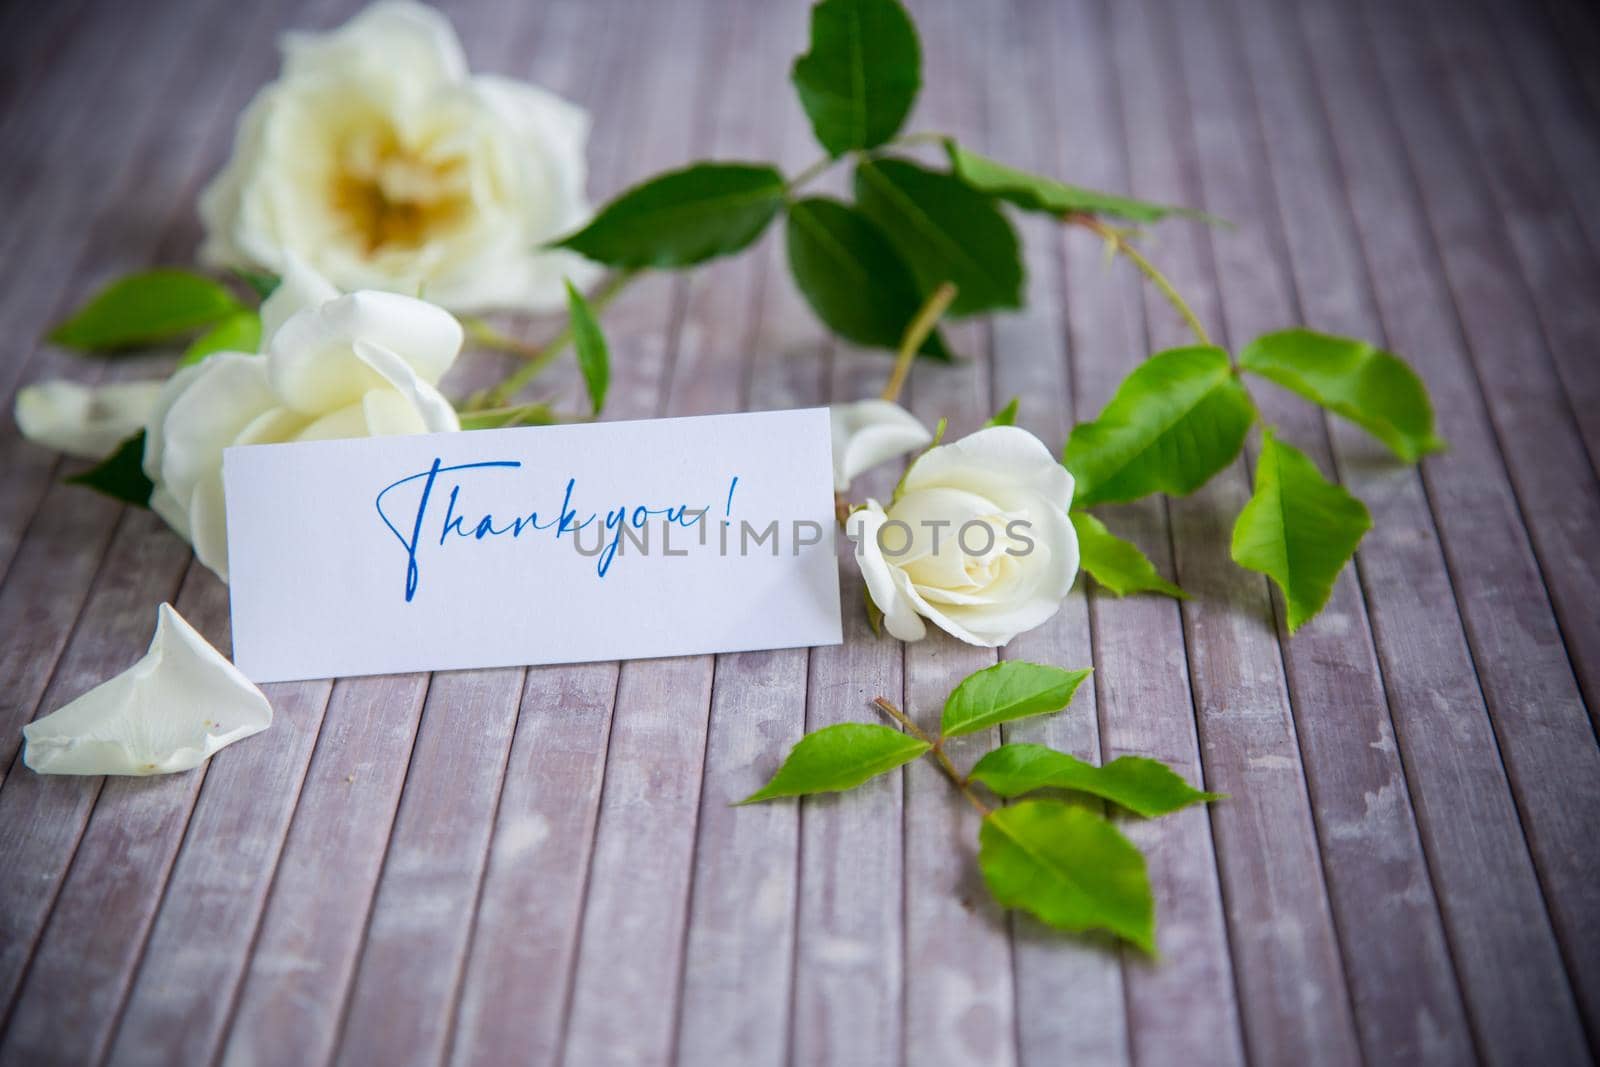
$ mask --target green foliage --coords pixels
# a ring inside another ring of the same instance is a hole
[[[793,82],[819,142],[836,158],[847,151],[874,148],[896,135],[909,112],[921,85],[919,41],[910,17],[896,0],[825,0],[812,9],[810,51],[796,60],[792,73]]]
[[[1199,791],[1160,761],[1125,755],[1101,767],[1042,745],[1017,743],[1003,745],[982,757],[968,776],[1004,798],[1049,788],[1088,793],[1117,804],[1147,818],[1168,814],[1193,804],[1221,799],[1223,795]]]
[[[854,187],[858,208],[881,227],[911,269],[925,297],[943,282],[952,282],[959,291],[948,312],[953,317],[996,309],[1021,307],[1024,273],[1016,233],[992,200],[949,174],[928,170],[901,158],[863,159],[856,168]]]
[[[972,791],[969,778],[1006,797],[1042,788],[1066,789],[1106,798],[1147,816],[1160,815],[1194,803],[1220,799],[1219,795],[1194,791],[1174,772],[1153,760],[1124,757],[1101,769],[1039,745],[1005,744],[981,759],[968,777],[962,777],[943,750],[944,740],[1003,723],[1064,708],[1090,671],[1006,661],[966,677],[949,696],[944,709],[939,739],[931,737],[882,697],[874,702],[908,732],[875,725],[841,724],[803,736],[768,784],[740,803],[847,789],[923,755],[934,757],[949,780],[982,812],[979,863],[988,887],[1002,905],[1026,910],[1068,932],[1102,927],[1153,952],[1155,911],[1140,852],[1099,812],[1051,800],[1031,800],[992,811]]]
[[[786,238],[788,259],[795,282],[817,315],[833,332],[859,344],[895,350],[922,302],[914,277],[877,224],[849,205],[817,196],[792,204],[788,211]],[[921,353],[948,360],[949,353],[936,329],[921,346]]]
[[[930,749],[929,743],[882,725],[847,723],[826,727],[806,735],[796,744],[771,780],[740,803],[750,803],[777,798],[846,790],[915,759]]]
[[[783,205],[786,192],[785,178],[771,165],[704,162],[658,176],[628,190],[602,208],[586,227],[554,244],[615,268],[683,268],[739,251],[755,241]]]
[[[48,340],[71,348],[98,352],[125,349],[164,341],[216,322],[242,309],[224,285],[191,271],[163,268],[127,275],[111,283],[48,335]]]
[[[985,427],[1004,426],[1015,426],[1020,403],[1020,397],[1013,397],[1007,405],[985,422]]]
[[[1435,434],[1432,406],[1422,381],[1403,360],[1366,342],[1297,328],[1274,332],[1256,339],[1239,354],[1241,366],[1357,423],[1382,441],[1401,459],[1412,463],[1427,454],[1445,449],[1445,442]]]
[[[1029,800],[990,812],[980,828],[979,866],[990,891],[1002,906],[1026,910],[1053,927],[1073,932],[1096,928],[1108,929],[1152,954],[1155,950],[1155,907],[1142,854],[1116,827],[1098,814],[1054,800]]]
[[[1117,596],[1140,592],[1155,592],[1182,599],[1189,598],[1183,590],[1160,575],[1152,563],[1135,545],[1112,534],[1102,522],[1088,513],[1074,510],[1069,516],[1077,534],[1080,554],[1080,566],[1103,587]]]
[[[229,315],[218,322],[189,345],[177,364],[180,368],[199,362],[210,355],[224,351],[255,353],[259,350],[261,338],[261,321],[258,311],[245,309]]]
[[[1366,507],[1338,485],[1326,481],[1309,457],[1267,432],[1257,465],[1254,494],[1237,519],[1232,538],[1232,557],[1239,565],[1268,575],[1282,590],[1288,609],[1288,623],[1291,633],[1322,609],[1330,595],[1336,578],[1372,523]]]
[[[154,487],[142,468],[146,434],[142,430],[120,444],[112,454],[98,464],[81,473],[63,479],[66,483],[87,487],[115,499],[140,507],[148,507]]]
[[[1001,723],[1060,710],[1070,703],[1078,687],[1092,673],[1089,669],[1071,670],[1019,661],[1002,661],[968,677],[955,688],[945,704],[941,721],[941,733],[948,738],[981,731]]]
[[[595,316],[587,301],[570,282],[565,281],[569,314],[577,361],[591,402],[593,415],[599,415],[603,409],[610,378],[609,348]]]
[[[1207,219],[1211,217],[1189,209],[1153,203],[1077,187],[1014,168],[965,149],[952,139],[946,138],[943,143],[954,173],[964,182],[976,190],[1007,201],[1023,209],[1058,216],[1074,213],[1107,215],[1139,223],[1154,223],[1172,214]]]
[[[1130,501],[1159,491],[1182,496],[1200,487],[1237,457],[1256,414],[1253,403],[1233,374],[1227,353],[1216,347],[1200,346],[1165,351],[1149,358],[1125,379],[1110,402],[1094,421],[1077,425],[1066,444],[1064,462],[1076,480],[1075,505],[1084,508],[1100,503]]]

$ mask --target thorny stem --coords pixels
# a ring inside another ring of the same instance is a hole
[[[467,329],[476,340],[525,356],[526,362],[499,384],[474,395],[465,406],[469,411],[503,406],[540,373],[562,352],[574,336],[570,318],[560,332],[541,348],[507,337],[480,320],[468,320]],[[590,300],[591,307],[597,315],[618,296],[639,273],[635,270],[625,270],[612,274]],[[507,343],[500,343],[486,339],[487,334]]]
[[[1129,259],[1151,283],[1155,285],[1184,319],[1200,344],[1209,346],[1213,343],[1197,316],[1168,279],[1116,229],[1087,214],[1072,212],[1061,216],[1064,223],[1086,229],[1102,238],[1117,252]]]
[[[943,737],[935,738],[931,736],[887,699],[881,696],[874,698],[874,705],[902,726],[908,733],[931,746],[930,753],[951,782],[982,816],[988,816],[992,811],[972,790],[966,778],[962,776],[943,750]]]
[[[881,394],[883,400],[897,402],[903,389],[912,364],[920,348],[957,294],[957,288],[952,282],[944,282],[934,290],[909,324],[902,338],[891,374]]]

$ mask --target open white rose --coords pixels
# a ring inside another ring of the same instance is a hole
[[[28,386],[18,392],[14,412],[20,432],[29,440],[76,457],[99,460],[109,455],[119,444],[142,428],[155,405],[161,388],[160,382],[138,381],[92,386],[65,380],[52,380]]]
[[[921,640],[926,634],[925,619],[967,643],[993,648],[1053,617],[1073,584],[1079,561],[1077,537],[1068,517],[1074,479],[1034,435],[1012,426],[986,428],[953,444],[932,448],[913,463],[887,511],[874,499],[851,514],[847,525],[871,599],[883,613],[888,632],[903,641]]]
[[[286,35],[281,77],[261,90],[241,119],[231,159],[201,197],[201,214],[207,236],[200,255],[209,264],[283,272],[291,255],[299,255],[343,290],[378,289],[417,294],[457,311],[554,308],[564,303],[563,277],[583,288],[598,269],[570,252],[539,250],[550,240],[581,225],[591,212],[585,194],[588,117],[583,110],[540,88],[499,77],[469,74],[459,41],[447,19],[434,9],[402,0],[383,0],[331,33]]]
[[[831,441],[836,491],[844,492],[856,476],[877,465],[931,443],[932,435],[914,416],[895,403],[880,398],[830,406]]]
[[[456,411],[434,387],[458,355],[464,335],[453,315],[429,303],[392,293],[365,291],[342,296],[324,280],[294,264],[262,310],[264,356],[221,352],[176,373],[167,383],[147,427],[144,470],[155,486],[150,506],[192,544],[200,561],[227,580],[227,553],[222,474],[223,449],[233,445],[451,431],[460,429]]]
[[[156,630],[147,654],[132,667],[52,713],[24,727],[24,763],[38,773],[148,775],[190,770],[225,746],[266,729],[272,722],[272,709],[264,694],[184,620],[168,603],[160,605]]]

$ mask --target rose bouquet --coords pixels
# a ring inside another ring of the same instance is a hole
[[[924,639],[930,624],[959,640],[993,648],[1051,618],[1084,570],[1111,594],[1185,595],[1088,509],[1158,494],[1187,495],[1233,464],[1262,420],[1246,382],[1262,378],[1365,428],[1407,463],[1441,447],[1424,385],[1401,359],[1363,342],[1296,328],[1268,334],[1232,353],[1214,344],[1181,295],[1139,248],[1140,229],[1173,217],[1216,223],[1199,213],[1082,188],[989,159],[940,134],[902,131],[923,79],[917,30],[897,0],[821,0],[791,78],[824,156],[792,176],[767,163],[703,161],[640,182],[594,212],[585,198],[585,112],[541,88],[470,71],[453,31],[441,14],[408,0],[383,0],[334,32],[286,36],[281,71],[241,116],[231,158],[201,196],[202,264],[219,274],[160,268],[117,280],[54,330],[51,340],[95,355],[188,341],[170,379],[90,388],[70,382],[37,383],[18,394],[17,424],[35,442],[98,462],[70,480],[156,511],[224,581],[228,566],[220,456],[229,445],[498,427],[593,418],[602,414],[611,370],[601,313],[641,272],[682,270],[747,249],[781,217],[792,280],[821,322],[845,341],[895,352],[880,396],[833,409],[833,454],[839,521],[852,542],[874,624],[903,642]],[[1209,798],[1151,760],[1095,767],[1037,746],[1003,745],[962,774],[943,751],[944,739],[1064,708],[1087,673],[1009,661],[969,678],[950,696],[938,736],[927,735],[886,699],[877,703],[904,731],[868,724],[808,734],[754,801],[844,788],[927,754],[984,813],[980,862],[995,896],[1069,930],[1101,925],[1148,946],[1153,910],[1138,851],[1097,812],[1049,799],[991,809],[974,786],[1006,798],[1045,789],[1087,793],[1149,817]],[[913,366],[956,359],[939,322],[1021,307],[1024,271],[1011,211],[1043,214],[1101,241],[1154,284],[1193,331],[1193,344],[1149,356],[1095,419],[1077,426],[1058,452],[1021,426],[1016,400],[970,436],[947,442],[896,404]],[[182,769],[271,720],[261,695],[164,605],[150,654],[130,671],[28,728],[30,766],[69,773],[147,773]],[[1268,426],[1261,426],[1252,497],[1235,520],[1231,557],[1279,586],[1291,632],[1316,615],[1371,522],[1365,507]],[[452,402],[438,384],[465,347],[503,349],[522,361],[502,382]],[[476,316],[493,311],[548,313],[565,309],[566,323],[534,345]],[[587,394],[579,406],[537,392],[540,374],[571,347]],[[889,499],[849,499],[857,475],[916,451]],[[839,165],[854,168],[850,200],[807,193],[811,181]]]

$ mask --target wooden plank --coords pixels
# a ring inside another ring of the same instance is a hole
[[[567,1003],[567,978],[576,949],[616,687],[616,663],[528,669],[515,736],[510,752],[461,989],[450,1058],[452,1064],[553,1063]]]
[[[1333,427],[1332,443],[1341,479],[1374,510],[1376,529],[1358,558],[1400,750],[1463,989],[1485,1056],[1514,1056],[1513,1049],[1544,1043],[1545,1054],[1557,1060],[1571,1051],[1576,1022],[1560,1010],[1567,993],[1553,939],[1542,920],[1542,900],[1501,763],[1501,756],[1456,614],[1455,596],[1418,474],[1387,459],[1378,446],[1343,424]],[[1288,256],[1307,319],[1335,332],[1382,337],[1340,187],[1327,179],[1337,171],[1325,140],[1304,119],[1317,105],[1306,80],[1307,60],[1274,24],[1284,22],[1256,8],[1243,18],[1281,208]],[[1518,1003],[1500,984],[1511,966],[1520,968],[1519,985],[1531,999]],[[1523,918],[1517,925],[1502,920],[1511,913]]]
[[[714,662],[708,656],[631,662],[621,665],[600,806],[561,1049],[563,1063],[652,1062],[665,1057],[673,1039]],[[648,132],[642,146],[634,146],[618,163],[627,183],[685,161],[710,133],[697,117],[707,106],[722,66],[708,62],[725,27],[701,7],[691,14],[675,13],[654,30],[662,43],[647,81],[634,88],[629,111]],[[679,340],[683,282],[675,278],[646,282],[622,300],[608,322],[616,354],[619,328],[625,340],[615,361],[611,413],[627,417],[659,416],[667,394],[664,386]],[[625,354],[639,342],[649,356]]]
[[[69,486],[52,489],[18,557],[29,563],[0,593],[0,614],[17,613],[25,639],[7,648],[8,654],[27,653],[34,659],[20,661],[9,697],[5,761],[12,766],[0,804],[19,834],[2,852],[17,860],[4,864],[6,875],[31,882],[29,893],[7,898],[0,989],[18,1014],[9,1039],[25,1044],[38,1037],[64,981],[87,1003],[107,997],[113,1015],[128,968],[133,965],[157,895],[199,776],[186,777],[183,787],[138,791],[121,782],[109,794],[110,808],[145,828],[130,835],[140,847],[123,860],[126,876],[153,879],[147,894],[117,895],[118,908],[103,913],[98,896],[107,890],[96,863],[108,856],[124,856],[128,839],[113,813],[85,840],[91,848],[78,875],[62,884],[101,785],[97,780],[65,787],[20,769],[20,727],[40,706],[50,711],[137,659],[149,640],[153,605],[176,594],[188,550],[148,513],[118,517],[120,508]],[[69,917],[75,907],[96,918],[82,929],[103,930],[109,935],[86,946],[78,944],[72,918],[45,938],[39,969],[16,1003],[22,973],[59,892]],[[161,154],[158,142],[148,176],[181,185],[193,159],[181,153]],[[205,83],[194,78],[172,86],[203,106],[193,120],[201,124],[226,81],[210,94],[194,91]],[[73,1032],[91,1048],[104,1043],[106,1030],[83,1024]],[[57,657],[87,593],[89,605],[57,671]],[[168,105],[167,118],[180,121],[192,112],[180,102],[157,100]],[[71,975],[71,967],[88,962],[99,985]],[[109,543],[112,551],[91,595],[88,588]],[[112,935],[121,922],[130,939],[127,944]],[[166,837],[152,837],[156,826],[168,827]],[[210,30],[204,21],[195,23],[197,34]],[[60,561],[54,572],[34,569]],[[216,68],[213,77],[231,74],[230,68]]]
[[[1529,117],[1541,136],[1540,140],[1554,163],[1566,195],[1565,208],[1573,214],[1584,230],[1591,251],[1600,248],[1600,147],[1594,134],[1600,118],[1593,101],[1586,94],[1579,74],[1562,53],[1562,34],[1544,13],[1529,5],[1492,2],[1483,4],[1484,14],[1526,102]],[[1586,19],[1591,36],[1595,22]]]
[[[504,784],[462,987],[450,1060],[454,1063],[497,1063],[519,1058],[547,1064],[557,1060],[572,994],[571,984],[594,856],[593,847],[618,682],[617,664],[595,664],[578,667],[530,669]],[[661,366],[671,286],[652,281],[644,302],[636,292],[623,297],[604,321],[613,356],[612,410],[642,415],[656,396],[648,371]],[[591,103],[595,116],[591,190],[607,195],[643,175],[633,172],[628,116],[650,95],[657,68],[636,64],[624,67],[627,77],[606,77],[607,63],[594,62],[591,87],[604,93]],[[607,25],[585,22],[588,39],[614,39],[620,8],[592,9]],[[541,887],[537,896],[527,892],[530,883]],[[571,383],[570,373],[552,376]]]
[[[20,767],[20,757],[0,796],[0,885],[6,905],[0,911],[0,993],[10,1022],[1,1027],[0,1055],[23,1058],[49,1052],[62,1038],[51,1021],[67,1010],[62,999],[81,1005],[85,1013],[73,1021],[84,1029],[93,1017],[93,1000],[104,996],[114,965],[79,974],[77,953],[96,946],[83,944],[97,934],[103,917],[96,913],[117,890],[116,872],[166,867],[171,854],[147,853],[137,831],[161,827],[175,803],[174,794],[194,789],[197,776],[165,779],[160,783],[125,783],[113,793],[112,806],[125,810],[131,835],[122,833],[117,819],[105,819],[67,893],[62,888],[90,811],[101,791],[102,779],[35,774]],[[97,586],[86,607],[76,637],[68,645],[41,703],[53,710],[129,665],[140,656],[151,635],[154,605],[175,595],[189,555],[185,546],[161,534],[157,518],[142,514],[130,517],[107,562],[108,573],[118,576]],[[39,966],[30,959],[43,934]],[[124,946],[110,941],[103,948],[113,953]],[[96,1055],[93,1046],[79,1050],[85,1057]],[[79,992],[63,998],[63,985]]]
[[[20,576],[0,588],[0,626],[23,636],[0,652],[0,668],[19,682],[0,697],[0,768],[9,766],[20,745],[20,726],[32,717],[36,701],[110,537],[118,508],[82,490],[51,485],[63,461],[58,454],[20,439],[11,414],[13,389],[20,380],[71,375],[92,380],[105,374],[105,365],[58,350],[24,345],[16,359],[0,364],[0,395],[5,398],[4,432],[0,432],[0,467],[9,473],[0,483],[0,578],[11,576],[10,564],[21,561]],[[165,18],[144,19],[131,28],[109,18],[84,35],[98,49],[87,54],[117,74],[104,87],[111,97],[141,98],[146,106],[117,122],[118,109],[94,97],[95,79],[87,79],[91,122],[79,122],[68,107],[59,119],[69,145],[76,139],[94,140],[101,158],[80,165],[52,162],[61,180],[41,184],[50,195],[40,204],[23,197],[17,213],[30,221],[27,237],[7,254],[31,266],[0,294],[0,322],[13,337],[33,338],[78,298],[66,281],[92,272],[99,278],[143,264],[159,235],[129,231],[125,218],[108,206],[84,223],[84,204],[98,202],[81,181],[93,169],[94,182],[103,187],[105,172],[126,174],[128,183],[160,177],[178,160],[162,156],[147,127],[180,108],[194,83],[176,78],[162,83],[159,91],[141,97],[133,88],[151,79],[137,62],[113,62],[116,47],[132,47],[149,56],[163,33],[182,39],[180,27]],[[122,371],[133,374],[151,367],[148,360],[133,360]],[[178,210],[171,207],[153,216],[168,225]]]
[[[1231,798],[1210,809],[1246,1043],[1253,1061],[1351,1063],[1360,1057],[1284,668],[1266,582],[1233,566],[1225,553],[1233,518],[1250,495],[1247,469],[1240,461],[1191,497],[1169,502],[1178,577],[1197,598],[1182,605],[1205,779]],[[1184,154],[1194,140],[1175,42],[1147,4],[1119,5],[1113,24],[1134,191],[1156,201],[1185,203],[1199,200],[1193,157]],[[1163,227],[1149,242],[1165,270],[1223,344],[1239,336],[1217,327],[1221,319],[1208,236],[1200,226],[1179,223]],[[1187,326],[1160,294],[1147,285],[1143,290],[1151,348],[1158,350],[1196,343]],[[1346,659],[1359,657],[1359,647],[1340,651]]]
[[[1072,1062],[1110,1065],[1129,1062],[1130,1051],[1122,965],[1112,938],[1064,936],[1021,912],[1011,913],[1017,1055],[1024,1065]],[[1015,396],[1021,399],[1018,424],[1038,434],[1049,448],[1058,450],[1071,429],[1074,391],[1065,343],[1067,310],[1060,229],[1054,220],[1014,213],[1028,273],[1025,310],[995,317],[992,321],[991,402],[997,407]],[[987,148],[998,158],[1044,174],[1072,173],[1055,137],[1053,109],[1045,103],[1036,109],[1015,107],[1016,94],[1043,102],[1053,99],[1047,47],[1034,47],[1035,36],[1050,17],[1042,3],[1011,4],[1005,18],[990,19],[985,49],[975,70],[985,83]],[[1013,640],[1000,651],[1001,657],[1075,668],[1093,664],[1086,577],[1050,622]],[[1006,725],[1004,741],[1044,744],[1099,763],[1101,750],[1094,686],[1083,686],[1067,713]]]
[[[1328,108],[1338,140],[1365,165],[1349,185],[1374,275],[1379,309],[1397,344],[1451,384],[1433,389],[1442,429],[1452,444],[1451,453],[1424,466],[1425,482],[1483,695],[1468,698],[1487,707],[1543,891],[1593,1031],[1595,914],[1600,910],[1593,856],[1583,842],[1600,803],[1600,766],[1590,725],[1499,452],[1516,446],[1502,438],[1498,444],[1458,331],[1423,222],[1413,207],[1402,226],[1393,205],[1417,203],[1399,146],[1372,139],[1371,132],[1393,128],[1377,121],[1340,125],[1341,115],[1383,112],[1383,102],[1370,91],[1377,79],[1336,78],[1324,75],[1340,105]],[[1339,70],[1371,69],[1371,48],[1330,27],[1316,31],[1318,41],[1350,58]],[[1462,667],[1463,653],[1407,648],[1407,659],[1427,651],[1429,660]],[[1425,249],[1432,262],[1418,264],[1417,248]],[[1380,627],[1403,635],[1409,626]]]
[[[809,797],[800,804],[799,894],[789,1031],[791,1058],[796,1064],[895,1064],[904,1060],[905,965],[903,817],[903,771],[882,775],[845,795]],[[882,721],[870,702],[880,694],[900,705],[904,699],[902,654],[898,642],[873,635],[864,609],[865,591],[847,539],[840,539],[843,644],[812,649],[808,678],[806,730],[813,731],[842,722]],[[891,364],[885,352],[859,349],[830,336],[794,298],[780,305],[785,311],[758,347],[754,396],[774,397],[814,387],[821,380],[832,403],[843,403],[880,393]],[[857,479],[849,498],[888,500],[899,473],[892,463]],[[843,166],[809,190],[847,198],[849,171]],[[801,127],[803,148],[794,163],[807,164],[821,152],[810,141],[809,127]]]
[[[1386,1054],[1457,1056],[1468,1055],[1464,1020],[1392,733],[1389,715],[1365,624],[1333,628],[1323,623],[1286,642],[1287,678],[1296,718],[1275,752],[1244,743],[1239,757],[1247,767],[1291,762],[1309,778],[1323,861],[1315,880],[1327,879],[1343,949],[1342,960],[1367,1056]],[[1197,176],[1186,188],[1169,190],[1239,222],[1239,230],[1212,234],[1206,272],[1222,290],[1225,339],[1237,346],[1259,334],[1298,320],[1274,241],[1278,230],[1249,88],[1237,58],[1224,50],[1226,16],[1214,9],[1186,8],[1165,36],[1182,40]],[[1250,492],[1242,481],[1180,537],[1179,545],[1210,546],[1199,565],[1211,574],[1204,591],[1183,565],[1184,582],[1201,595],[1187,610],[1193,634],[1200,635],[1208,601],[1229,598],[1229,589],[1253,588],[1255,627],[1275,628],[1264,600],[1265,583],[1248,577],[1224,557],[1232,521]],[[1269,418],[1290,430],[1297,441],[1320,448],[1324,432],[1314,411],[1257,387]],[[1259,915],[1278,909],[1245,905],[1230,893],[1236,932],[1262,937]],[[1360,618],[1360,589],[1348,575],[1329,606],[1331,615]],[[1278,876],[1283,877],[1274,842],[1281,816],[1258,823]],[[1333,986],[1341,968],[1335,960],[1322,962],[1321,995],[1345,999]],[[1203,673],[1232,674],[1234,653],[1224,651]],[[1217,714],[1245,703],[1236,696],[1214,702]],[[1347,1059],[1356,1053],[1347,1042],[1323,1049]],[[1375,808],[1372,797],[1398,797],[1393,805]],[[1289,1020],[1297,1014],[1287,1001],[1277,1010]],[[1252,783],[1235,790],[1235,797],[1258,790]]]
[[[976,863],[979,817],[931,760],[918,760],[904,774],[905,926],[905,1057],[915,1063],[1014,1063],[1017,1056],[1009,923],[983,885]],[[921,125],[979,144],[982,81],[969,66],[959,41],[971,26],[956,4],[944,3],[918,12],[927,74]],[[994,410],[987,385],[991,335],[983,323],[948,323],[945,336],[967,360],[947,366],[928,361],[916,368],[908,383],[908,408],[929,426],[946,417],[952,442],[977,429]],[[934,734],[946,696],[962,678],[996,661],[995,650],[966,645],[929,623],[927,638],[904,646],[905,712]],[[963,768],[999,741],[998,729],[953,741],[945,750]]]
[[[1600,259],[1585,239],[1535,125],[1507,72],[1498,38],[1488,26],[1481,5],[1462,11],[1453,5],[1430,3],[1407,15],[1428,25],[1424,55],[1430,56],[1435,100],[1450,101],[1469,137],[1549,345],[1551,355],[1593,464],[1600,464],[1600,364],[1588,356],[1600,342],[1600,320],[1592,314],[1589,298],[1600,286]]]
[[[357,966],[346,1000],[336,1059],[345,1063],[438,1063],[445,1057],[453,1034],[453,1016],[509,753],[524,688],[524,669],[440,673],[433,676]],[[549,80],[550,65],[578,52],[571,19],[548,25],[526,9],[480,4],[456,13],[455,23],[475,69],[499,69],[538,40],[547,63],[530,72],[534,81],[562,91],[575,74],[567,62],[564,79]],[[462,396],[494,383],[499,377],[492,362],[469,357],[452,376],[452,389]]]
[[[740,808],[731,806],[764,782],[778,758],[804,733],[808,650],[791,649],[720,656],[716,659],[685,944],[674,1056],[679,1063],[781,1064],[787,1061],[798,883],[799,809],[795,801]],[[706,267],[691,278],[684,326],[667,392],[669,415],[747,409],[762,322],[777,305],[796,299],[785,275],[769,273],[781,219],[757,249]],[[727,78],[713,105],[713,158],[785,158],[784,147],[804,137],[798,117],[755,110],[749,104],[780,86],[786,58],[805,38],[805,12],[797,7],[781,14],[739,6],[733,14]],[[785,398],[787,407],[819,400],[815,395]]]
[[[1511,272],[1499,279],[1503,287],[1515,286],[1531,305],[1544,341],[1539,361],[1553,365],[1561,389],[1543,418],[1571,418],[1586,449],[1591,479],[1600,460],[1600,366],[1586,355],[1600,343],[1600,321],[1591,312],[1590,296],[1600,284],[1600,262],[1574,222],[1569,200],[1556,184],[1554,170],[1513,87],[1506,83],[1503,61],[1490,51],[1489,36],[1474,32],[1479,20],[1449,16],[1442,8],[1432,8],[1428,29],[1412,16],[1410,36],[1427,60],[1423,65],[1427,97],[1414,102],[1442,107],[1451,131],[1463,135],[1474,163],[1472,171],[1487,188],[1494,230],[1510,250]],[[1592,552],[1579,550],[1573,557],[1579,573],[1550,581],[1569,649],[1593,717],[1600,724],[1600,619],[1592,609],[1593,600],[1571,602],[1570,597],[1600,590],[1600,568]],[[1383,11],[1380,33],[1402,20],[1402,13]],[[1577,507],[1595,510],[1593,480]],[[1568,517],[1551,515],[1551,527],[1571,531]],[[1461,77],[1459,64],[1469,64],[1474,76]],[[1549,456],[1547,461],[1565,462],[1564,456]]]
[[[233,1010],[222,1055],[226,1061],[324,1062],[333,1054],[339,1024],[339,1008],[352,973],[412,749],[426,691],[425,676],[403,675],[338,681],[334,685],[315,748]]]
[[[1191,1059],[1223,1063],[1243,1060],[1239,1013],[1208,811],[1196,808],[1156,821],[1126,824],[1128,834],[1151,859],[1150,875],[1159,910],[1159,967],[1123,950],[1132,1056],[1139,1063]],[[1164,760],[1191,781],[1203,781],[1180,614],[1172,601],[1148,596],[1117,600],[1090,593],[1090,618],[1096,656],[1096,692],[1103,760],[1132,753]],[[1120,60],[1102,47],[1110,32],[1106,6],[1081,2],[1057,7],[1054,44],[1057,100],[1100,101],[1095,107],[1071,107],[1057,114],[1064,174],[1070,181],[1112,190],[1129,187],[1115,73]],[[1064,234],[1076,419],[1092,418],[1148,345],[1141,318],[1137,278],[1120,266],[1109,269],[1096,242]],[[1162,573],[1173,574],[1168,523],[1163,505],[1154,500],[1105,513],[1114,531],[1144,547]]]

